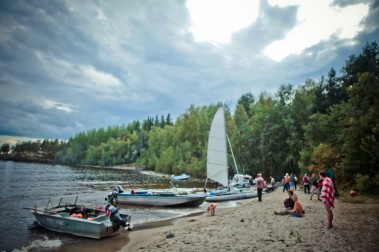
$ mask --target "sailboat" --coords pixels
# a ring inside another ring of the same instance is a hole
[[[205,189],[208,178],[216,182],[217,182],[226,189],[211,191],[205,200],[208,202],[213,202],[244,199],[257,197],[257,192],[252,190],[247,191],[230,185],[228,173],[228,162],[227,141],[228,141],[235,166],[238,174],[238,170],[232,149],[226,131],[226,125],[225,123],[224,108],[219,108],[214,117],[211,126],[208,140],[207,159],[207,178],[205,184]]]

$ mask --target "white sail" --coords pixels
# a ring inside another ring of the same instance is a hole
[[[207,178],[215,181],[225,186],[228,186],[228,173],[227,150],[226,128],[225,121],[224,112],[223,108],[219,108],[215,115],[211,125],[208,141],[207,158]]]

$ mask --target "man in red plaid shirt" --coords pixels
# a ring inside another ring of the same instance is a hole
[[[323,181],[321,194],[322,200],[324,203],[327,215],[328,223],[327,228],[329,229],[333,227],[332,223],[333,219],[333,214],[332,210],[334,207],[335,190],[333,182],[329,177],[327,177],[325,172],[320,172],[320,176]]]

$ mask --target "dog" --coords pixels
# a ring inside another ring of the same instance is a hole
[[[213,216],[215,215],[216,204],[214,203],[210,203],[209,205],[208,203],[207,210],[207,214],[211,214],[209,215]]]

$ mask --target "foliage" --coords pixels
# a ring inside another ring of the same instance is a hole
[[[376,189],[376,185],[375,182],[377,181],[372,180],[369,175],[363,175],[359,173],[354,176],[355,183],[356,185],[355,190],[361,193],[372,193]]]
[[[337,155],[335,154],[331,145],[321,143],[321,144],[314,148],[313,152],[311,156],[311,160],[314,165],[314,169],[316,169],[312,171],[326,171],[328,165],[329,166],[334,167],[337,162]]]
[[[10,144],[6,143],[4,143],[1,147],[1,153],[8,154],[8,153],[10,150]]]

